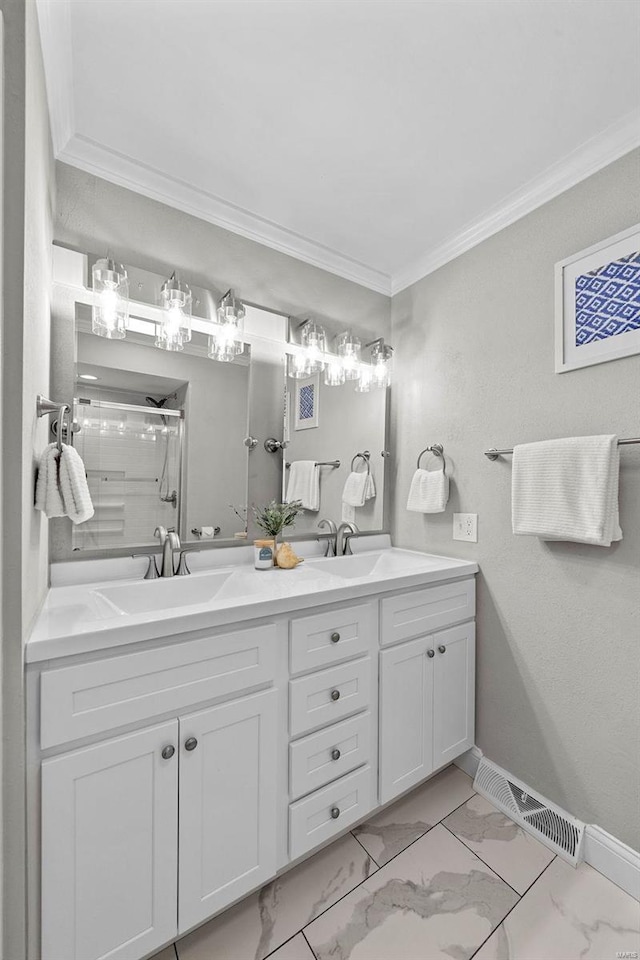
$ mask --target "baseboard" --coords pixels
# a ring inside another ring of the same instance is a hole
[[[640,900],[640,853],[634,850],[596,825],[587,823],[583,843],[582,860],[591,866],[637,900]],[[483,752],[475,746],[454,761],[455,765],[474,779]]]
[[[477,746],[473,746],[472,748],[453,761],[455,765],[459,767],[464,772],[473,779],[476,774],[478,766],[483,755],[482,751]]]
[[[586,862],[636,899],[640,901],[640,854],[603,830],[598,825],[587,825],[584,838],[583,853],[583,858]]]

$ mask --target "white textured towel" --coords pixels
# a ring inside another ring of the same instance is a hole
[[[75,449],[70,445],[62,444],[62,454],[58,450],[56,443],[49,445],[43,453],[39,464],[36,488],[36,508],[44,512],[48,518],[68,516],[75,525],[84,522],[93,516],[94,510],[87,483],[84,463]]]
[[[514,534],[536,536],[544,540],[563,540],[605,546],[622,538],[618,510],[619,450],[615,434],[561,439],[514,446],[512,481],[512,525]]]
[[[407,504],[407,511],[423,513],[440,513],[445,511],[449,496],[449,479],[444,470],[428,471],[418,467],[412,478]]]
[[[286,498],[288,502],[298,500],[302,502],[303,509],[315,512],[319,510],[320,504],[319,469],[315,461],[294,461],[290,467]]]
[[[353,522],[355,518],[355,509],[364,506],[365,502],[377,496],[373,477],[369,470],[364,472],[351,471],[345,482],[342,495],[342,522]]]

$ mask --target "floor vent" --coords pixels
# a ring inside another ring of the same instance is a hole
[[[474,783],[474,788],[535,837],[575,867],[581,859],[581,848],[585,828],[585,824],[571,816],[541,796],[532,792],[526,785],[483,757],[478,767]]]

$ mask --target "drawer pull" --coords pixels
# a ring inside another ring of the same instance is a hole
[[[168,760],[172,758],[175,753],[175,749],[173,745],[167,745],[161,750],[161,755],[163,759]]]
[[[331,816],[333,819],[337,819],[340,815],[340,810],[338,807],[335,807],[331,808]]]
[[[339,632],[332,632],[331,637],[330,636],[331,642],[336,643],[340,641],[341,637]]]
[[[195,737],[189,737],[185,742],[184,746],[187,751],[193,751],[197,746],[198,742]]]
[[[341,751],[336,748],[331,751],[331,758],[334,762],[335,761],[339,760],[341,755]]]
[[[433,649],[429,648],[427,651],[427,655],[429,658],[433,658],[435,655],[435,653]]]
[[[440,645],[439,644],[438,649],[441,654],[444,654],[446,650],[446,646],[444,645]]]
[[[331,693],[331,699],[332,701],[336,701],[340,699],[340,691],[336,689],[334,689]]]

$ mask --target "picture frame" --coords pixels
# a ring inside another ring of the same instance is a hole
[[[293,414],[295,431],[317,428],[319,424],[319,374],[314,375],[295,381],[295,402]]]
[[[562,373],[640,353],[640,223],[555,264],[555,373]]]

